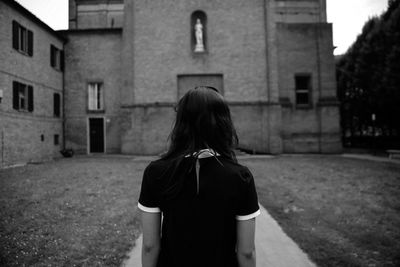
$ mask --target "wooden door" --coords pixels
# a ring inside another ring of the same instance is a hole
[[[89,118],[89,152],[92,153],[104,153],[104,118]]]

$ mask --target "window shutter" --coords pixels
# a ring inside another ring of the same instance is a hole
[[[54,116],[59,117],[60,117],[60,94],[56,93],[54,93],[53,98],[54,103],[53,101],[54,107],[53,105],[54,112]]]
[[[51,67],[55,67],[55,48],[52,44],[50,47],[50,63]]]
[[[17,110],[19,110],[19,97],[18,82],[14,81],[13,82],[13,108]]]
[[[64,52],[62,49],[60,52],[60,70],[63,71],[64,71],[64,66],[65,62],[64,64],[65,58]]]
[[[19,49],[18,44],[19,37],[18,34],[18,23],[15,21],[13,21],[12,24],[12,31],[13,37],[12,35],[13,43],[13,48],[17,50]]]
[[[53,95],[53,115],[57,117],[57,102],[56,104],[57,100],[57,95],[55,92]]]
[[[34,110],[34,103],[33,88],[32,86],[28,86],[28,111],[31,112]]]
[[[33,56],[33,32],[29,30],[28,31],[28,54],[29,56]]]

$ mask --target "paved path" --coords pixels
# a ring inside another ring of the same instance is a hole
[[[306,254],[286,235],[278,224],[260,204],[261,211],[261,215],[258,216],[256,220],[256,241],[257,267],[316,267],[315,263],[312,263]],[[135,246],[129,255],[129,259],[122,265],[125,267],[141,267],[141,253],[142,237],[140,236]]]
[[[384,157],[380,157],[368,154],[342,154],[342,157],[349,158],[360,159],[364,160],[368,160],[380,162],[384,162],[391,163],[400,164],[400,159],[392,159]]]

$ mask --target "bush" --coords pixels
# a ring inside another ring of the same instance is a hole
[[[65,157],[68,158],[73,156],[74,154],[74,153],[73,149],[64,149],[59,152]]]

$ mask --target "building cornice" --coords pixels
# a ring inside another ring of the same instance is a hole
[[[118,33],[122,33],[122,28],[91,28],[87,29],[72,29],[62,30],[56,31],[61,34],[78,33],[86,34],[91,33],[97,34]]]
[[[79,5],[88,5],[105,4],[111,4],[124,3],[124,1],[122,0],[75,0],[75,2]]]
[[[60,35],[60,34],[45,23],[24,7],[20,4],[17,2],[13,0],[0,0],[4,3],[8,5],[12,8],[16,10],[34,22],[45,30],[64,43],[66,42],[66,40],[64,36]]]
[[[121,108],[126,109],[135,108],[139,108],[160,107],[172,107],[176,106],[176,102],[151,102],[147,103],[139,103],[131,104],[121,105]],[[281,105],[281,104],[277,102],[265,101],[227,101],[227,104],[233,106],[277,106]]]

